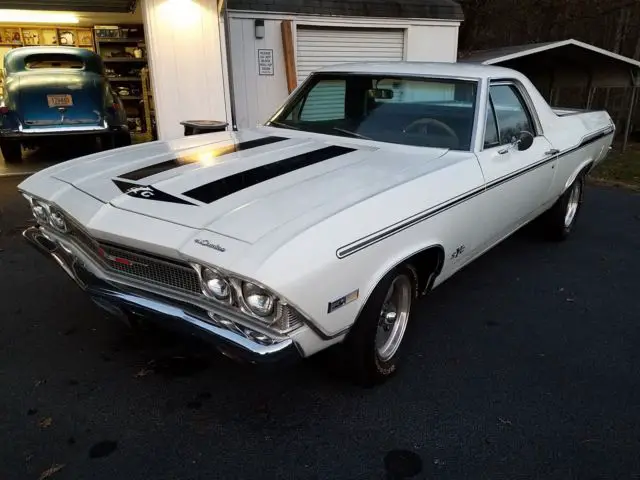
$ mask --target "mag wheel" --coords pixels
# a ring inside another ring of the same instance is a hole
[[[550,239],[558,241],[564,240],[570,235],[574,228],[582,205],[584,190],[584,176],[580,175],[557,201],[551,209],[544,214],[543,223],[545,232]]]
[[[413,271],[407,266],[401,266],[391,271],[380,281],[365,304],[348,337],[345,345],[355,382],[368,386],[381,383],[394,374],[398,366],[402,344],[410,317],[415,289]]]

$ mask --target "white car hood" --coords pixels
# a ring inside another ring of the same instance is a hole
[[[299,228],[311,225],[366,198],[419,175],[424,172],[426,162],[447,153],[445,149],[421,149],[317,135],[271,129],[258,129],[242,132],[226,132],[188,137],[170,142],[158,142],[130,147],[80,159],[52,168],[50,175],[105,203],[120,209],[198,229],[204,229],[253,244],[269,232],[298,220]]]

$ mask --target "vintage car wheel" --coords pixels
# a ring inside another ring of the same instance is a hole
[[[415,289],[413,271],[405,264],[394,269],[385,276],[374,289],[349,334],[344,346],[355,381],[360,384],[370,386],[382,383],[395,373],[397,369],[403,340],[410,317]]]
[[[0,150],[5,161],[5,163],[18,163],[22,161],[22,150],[20,142],[12,140],[2,140],[0,143]]]
[[[544,214],[543,220],[544,230],[548,237],[553,240],[560,241],[565,240],[571,233],[576,223],[583,199],[584,185],[585,184],[584,175],[579,175],[571,185],[557,201],[551,209]]]

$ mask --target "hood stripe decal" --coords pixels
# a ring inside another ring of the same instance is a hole
[[[136,170],[120,175],[119,178],[136,181],[195,162],[197,157],[193,155],[181,157],[140,168]],[[205,152],[212,157],[218,157],[229,154],[275,143],[289,139],[282,137],[271,136],[263,138],[237,143]]]
[[[203,185],[183,193],[183,195],[208,204],[242,190],[282,175],[355,151],[357,149],[339,146],[329,146],[317,150],[298,155],[238,173]]]

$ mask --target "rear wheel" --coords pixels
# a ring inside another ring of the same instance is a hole
[[[412,270],[405,265],[396,268],[387,274],[378,284],[367,301],[348,336],[344,346],[355,381],[360,384],[370,386],[384,382],[395,373],[400,359],[401,347],[409,320],[414,296],[414,276]]]
[[[557,201],[550,210],[545,213],[541,219],[545,234],[552,240],[561,241],[566,239],[574,229],[583,199],[584,183],[584,175],[579,175],[571,185]]]
[[[0,141],[0,150],[5,161],[5,163],[9,164],[20,163],[22,160],[22,150],[21,143],[17,141],[13,140],[4,139]]]

